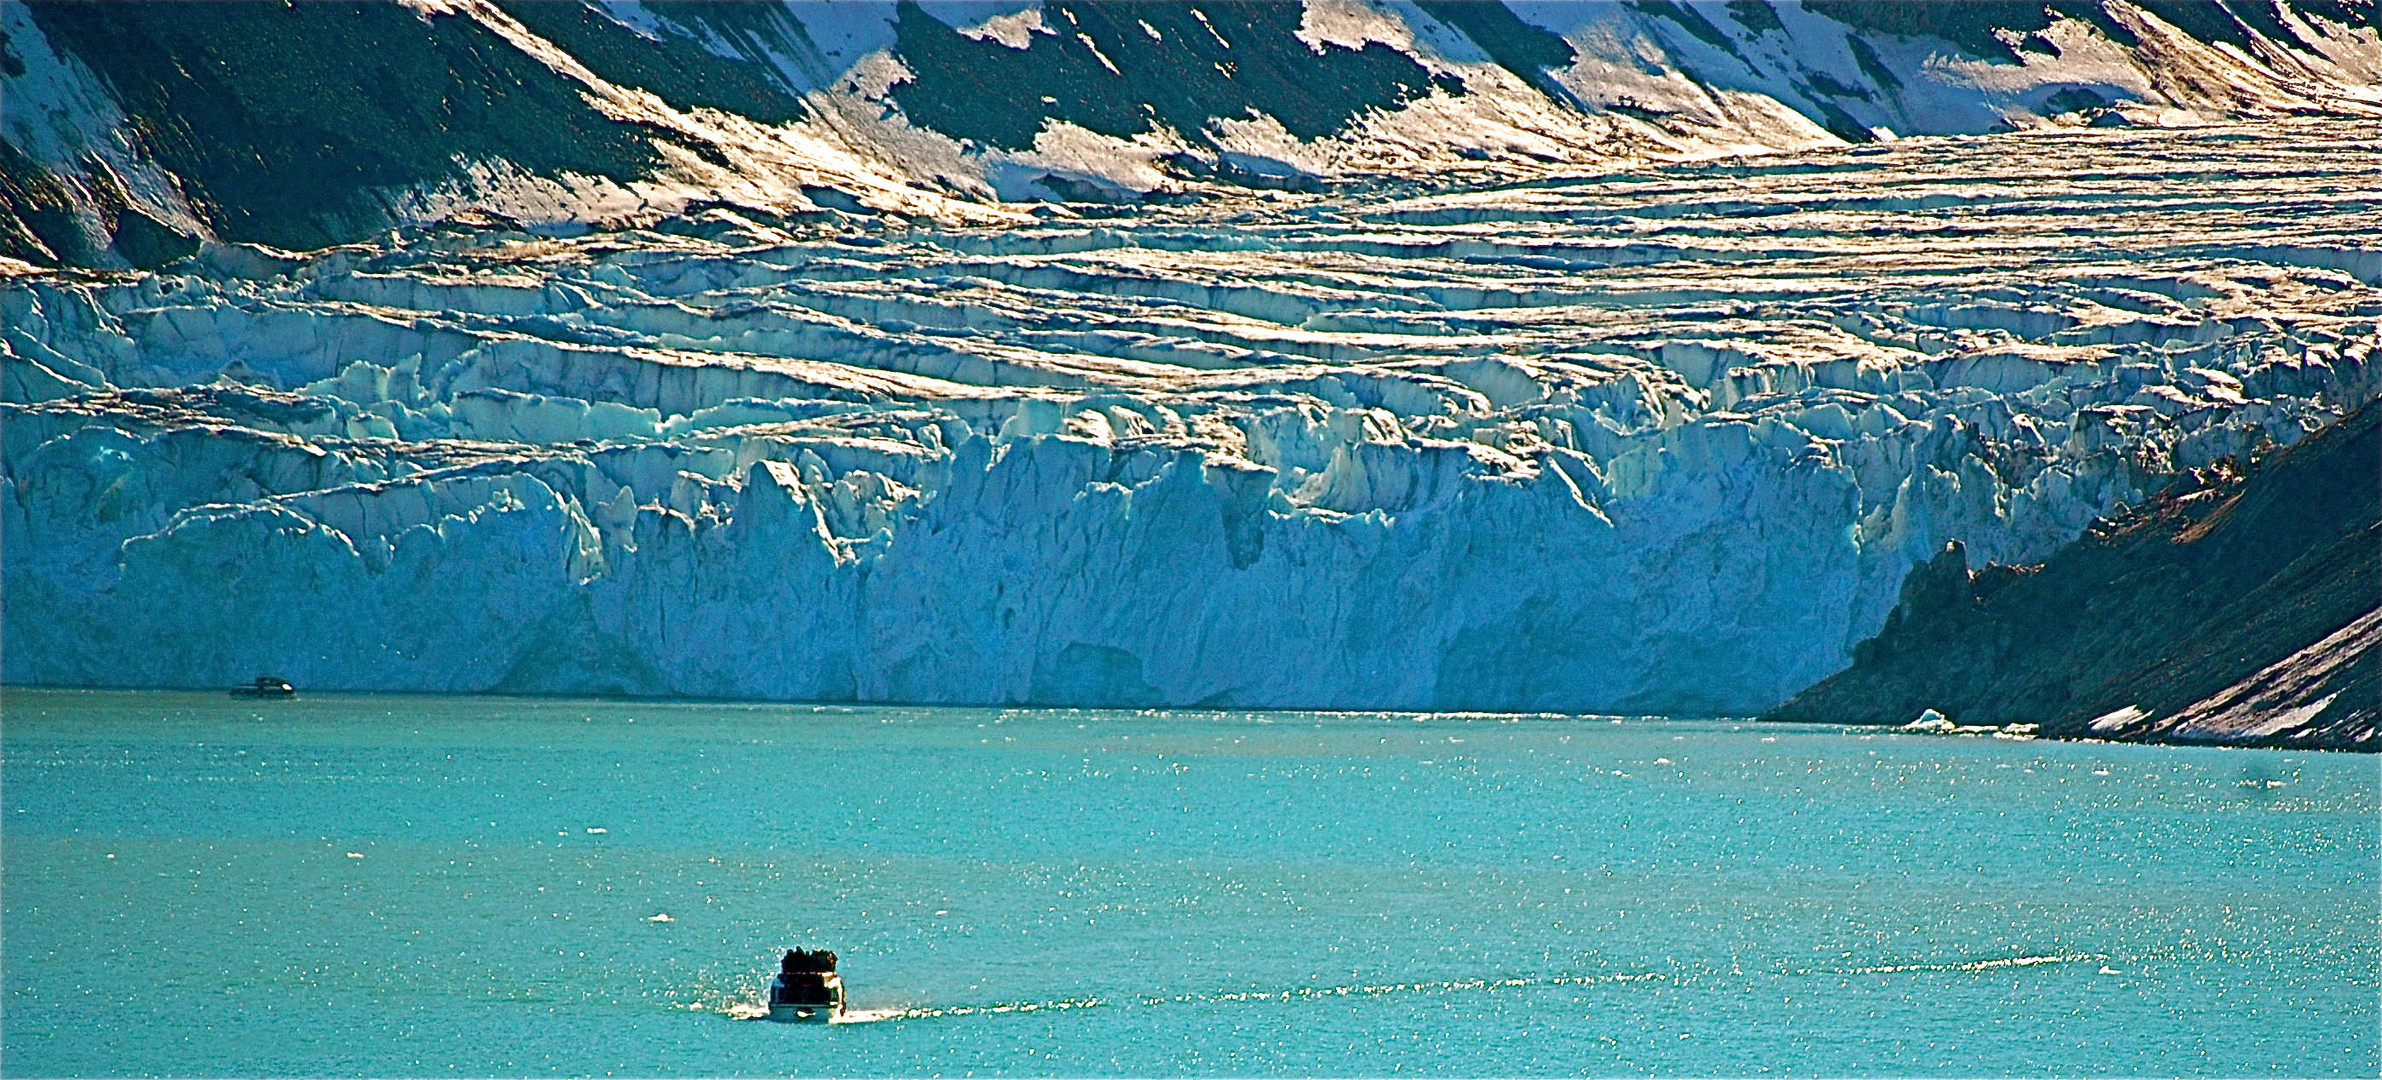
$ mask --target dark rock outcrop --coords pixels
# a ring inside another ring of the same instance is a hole
[[[2382,750],[2382,561],[2382,408],[2370,403],[2319,433],[2242,471],[2224,464],[2180,481],[2142,507],[2104,522],[2039,567],[1988,567],[1971,575],[1957,542],[1907,576],[1899,605],[1878,636],[1857,646],[1852,667],[1803,691],[1763,719],[1901,725],[1933,708],[1962,725],[2040,724],[2049,736]]]

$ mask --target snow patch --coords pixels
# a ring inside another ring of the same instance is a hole
[[[1021,51],[1030,48],[1032,34],[1055,36],[1058,32],[1044,23],[1039,0],[1033,0],[1025,9],[990,16],[972,25],[954,24],[959,33],[973,40],[994,40],[1007,47]]]
[[[2150,715],[2138,706],[2130,705],[2097,717],[2088,723],[2088,729],[2097,732],[2105,732],[2119,730],[2139,721]]]

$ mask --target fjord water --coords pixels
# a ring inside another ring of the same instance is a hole
[[[202,694],[9,690],[5,698],[5,1071],[11,1075],[562,1074],[2376,1074],[2377,1058],[2377,769],[2367,756],[1953,738],[1730,722],[1458,715],[1008,710],[335,695],[258,703]],[[802,943],[837,949],[862,1023],[797,1027],[741,1019],[777,949]]]

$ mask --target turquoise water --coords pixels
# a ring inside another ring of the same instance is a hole
[[[7,1074],[2016,1074],[2376,1075],[2382,879],[2376,760],[2357,756],[1968,739],[1716,722],[1410,715],[1079,712],[317,695],[268,704],[200,694],[8,691],[4,734],[4,1057]],[[836,948],[862,1022],[820,1028],[741,1020],[777,950],[798,943]]]

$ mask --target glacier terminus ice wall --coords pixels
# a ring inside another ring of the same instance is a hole
[[[1827,133],[1753,156],[1654,151],[1503,178],[1402,166],[1328,176],[1329,134],[1230,159],[1208,146],[1208,179],[1122,194],[995,161],[979,174],[1016,187],[894,209],[801,184],[803,205],[684,199],[614,220],[420,201],[346,240],[302,252],[238,239],[235,227],[159,195],[147,217],[195,238],[145,270],[98,249],[80,268],[9,260],[0,284],[0,553],[6,604],[0,675],[10,684],[220,686],[267,670],[313,688],[647,694],[954,703],[1752,713],[1845,666],[1851,645],[1877,632],[1908,569],[1958,538],[1975,561],[2034,561],[2183,471],[2291,442],[2382,392],[2382,145],[2371,117],[2273,113],[1848,140]],[[1576,34],[1577,64],[1512,92],[1580,98],[1602,38]],[[974,30],[1036,42],[1056,16]],[[1400,5],[1307,5],[1359,19]]]

